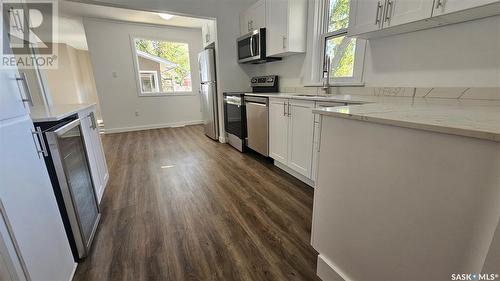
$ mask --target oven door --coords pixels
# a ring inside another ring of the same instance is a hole
[[[264,34],[262,30],[256,30],[252,32],[241,37],[237,39],[238,61],[240,63],[246,63],[261,60],[265,58],[265,54],[262,53],[262,48],[261,44],[263,44],[261,39],[261,35]]]

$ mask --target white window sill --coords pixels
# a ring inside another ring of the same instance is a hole
[[[362,82],[331,82],[330,85],[330,87],[364,87],[366,83]],[[304,87],[321,87],[324,85],[321,83],[308,83],[304,84]]]
[[[152,94],[146,93],[141,93],[137,96],[142,97],[159,97],[178,96],[195,96],[196,94],[192,92],[177,92],[173,93],[150,93]]]

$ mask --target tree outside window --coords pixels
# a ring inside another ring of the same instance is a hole
[[[167,41],[143,39],[134,39],[134,44],[136,55],[139,79],[141,86],[141,94],[151,95],[152,94],[173,93],[192,92],[192,88],[191,73],[189,55],[189,47],[187,43],[173,42]],[[144,77],[158,77],[158,86],[154,86],[154,78],[146,79]]]
[[[330,76],[334,81],[337,78],[350,78],[354,76],[354,70],[356,55],[356,39],[346,37],[349,21],[349,0],[327,0],[326,11],[326,17],[325,32],[323,36],[325,44],[324,49],[325,58],[330,58],[331,63]]]

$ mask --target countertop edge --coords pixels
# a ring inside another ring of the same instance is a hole
[[[341,118],[374,123],[421,130],[439,133],[451,134],[459,136],[468,137],[492,141],[496,142],[500,142],[500,134],[470,129],[459,128],[447,126],[443,126],[419,122],[414,122],[402,120],[376,117],[358,114],[344,113],[328,111],[320,109],[314,109],[312,113],[332,117],[337,117]]]
[[[37,112],[32,110],[30,116],[33,122],[48,122],[59,121],[74,114],[78,114],[79,112],[84,111],[96,105],[96,103],[87,103],[85,104],[72,104],[56,105],[52,106],[52,110],[42,109],[45,112]],[[54,111],[52,112],[49,111]]]

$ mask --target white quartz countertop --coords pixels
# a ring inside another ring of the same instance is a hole
[[[30,115],[33,122],[41,122],[58,121],[84,110],[95,105],[93,102],[89,104],[71,104],[57,105],[53,105],[48,108],[44,107],[34,107],[30,109]]]
[[[346,103],[359,104],[375,102],[374,96],[363,96],[341,95],[333,95],[329,96],[313,95],[304,95],[293,93],[283,93],[245,93],[245,95],[251,96],[255,96],[277,98],[295,99],[302,100],[318,101],[329,102],[341,102]]]
[[[360,105],[351,105],[338,107],[320,108],[313,111],[315,113],[330,116],[404,127],[457,135],[482,139],[500,142],[500,101],[490,101],[447,99],[402,98],[386,97],[372,103]]]
[[[282,93],[258,94],[251,93],[247,95],[320,101],[324,101],[348,103],[348,106],[318,108],[312,111],[321,115],[397,126],[483,139],[500,142],[500,101],[484,100],[473,100],[453,99],[398,97],[351,95],[315,96],[303,96],[292,93]]]

